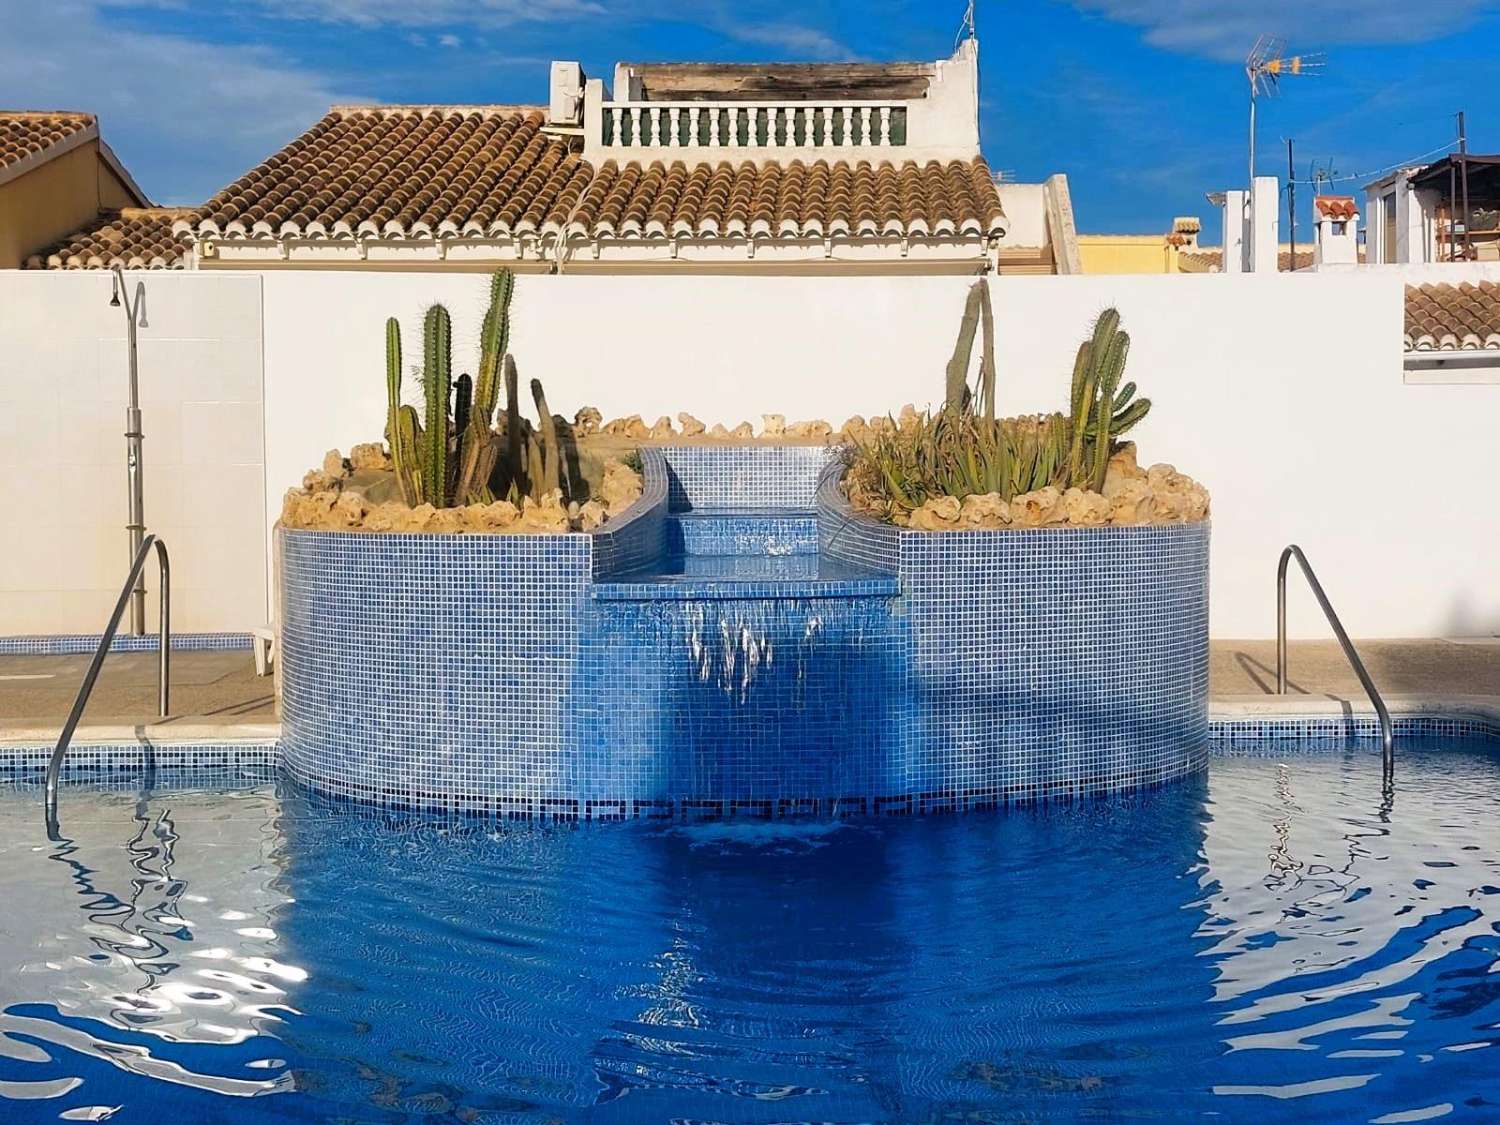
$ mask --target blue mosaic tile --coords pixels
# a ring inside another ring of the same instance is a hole
[[[1378,743],[1381,732],[1377,716],[1362,715],[1265,717],[1215,720],[1210,724],[1211,749],[1217,754],[1244,752],[1274,753],[1281,748],[1310,749],[1342,749],[1354,742]],[[1400,740],[1500,742],[1500,722],[1475,716],[1398,714],[1392,717],[1393,736],[1399,745]]]
[[[826,465],[840,454],[836,446],[666,446],[659,448],[668,468],[669,510],[758,507],[812,511],[818,480]]]
[[[0,636],[0,655],[91,655],[98,647],[102,634],[57,634],[53,635],[30,635]],[[174,633],[170,640],[174,651],[250,650],[254,645],[250,633]],[[156,652],[159,646],[159,635],[152,633],[145,636],[115,635],[109,648],[112,653],[129,652]]]
[[[666,523],[668,484],[666,462],[659,450],[647,448],[641,451],[643,484],[642,496],[620,518],[610,520],[592,536],[591,574],[596,581],[616,574],[639,570],[659,560],[666,549]]]
[[[1207,525],[932,534],[883,527],[853,515],[837,493],[833,448],[645,449],[646,495],[612,536],[386,536],[283,531],[283,668],[286,766],[316,789],[395,808],[470,808],[494,815],[563,818],[940,812],[1157,784],[1202,768],[1207,750]]]
[[[71,743],[64,756],[60,776],[66,780],[100,784],[113,780],[129,781],[157,771],[188,779],[199,777],[209,782],[229,775],[273,780],[280,758],[276,743],[267,739],[202,743],[188,742]],[[45,773],[55,746],[50,744],[0,746],[0,780],[19,782],[39,781]]]

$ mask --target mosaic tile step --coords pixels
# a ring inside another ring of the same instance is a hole
[[[777,598],[797,600],[860,597],[893,597],[901,593],[897,578],[816,554],[780,556],[709,556],[668,559],[650,571],[592,585],[590,595],[595,601],[692,600],[728,600],[756,598]]]
[[[780,509],[707,509],[674,513],[666,519],[666,543],[669,554],[694,556],[815,554],[817,550],[817,521],[814,513]]]

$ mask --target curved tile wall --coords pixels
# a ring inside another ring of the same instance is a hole
[[[1207,525],[951,533],[906,532],[856,517],[842,500],[828,450],[712,450],[644,450],[646,489],[641,506],[600,535],[428,536],[282,530],[283,757],[292,774],[319,789],[383,804],[472,808],[500,815],[584,817],[943,811],[1152,785],[1200,769],[1207,753]],[[765,581],[651,582],[640,575],[667,550],[669,511],[695,504],[721,507],[814,506],[827,572],[769,586]]]

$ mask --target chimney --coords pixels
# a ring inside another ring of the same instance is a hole
[[[1252,185],[1250,207],[1248,268],[1252,273],[1276,273],[1279,266],[1279,182],[1276,176],[1256,176]]]
[[[1199,250],[1198,239],[1201,229],[1201,220],[1195,216],[1179,216],[1174,218],[1172,232],[1174,239],[1173,244],[1183,251],[1191,252]]]
[[[1320,195],[1314,198],[1314,214],[1316,229],[1314,260],[1316,266],[1353,266],[1358,264],[1358,247],[1357,234],[1360,212],[1353,196]]]
[[[1210,196],[1211,202],[1217,202],[1222,206],[1223,256],[1222,271],[1227,274],[1236,274],[1248,272],[1248,193],[1242,190],[1230,190]]]

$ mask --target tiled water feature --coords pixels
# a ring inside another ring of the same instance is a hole
[[[383,804],[473,807],[503,815],[600,817],[898,813],[954,810],[1155,784],[1200,768],[1207,740],[1207,525],[932,534],[907,532],[853,517],[838,494],[833,450],[817,447],[694,449],[645,450],[646,493],[630,517],[593,536],[426,536],[283,531],[284,755],[290,770],[314,786]]]

